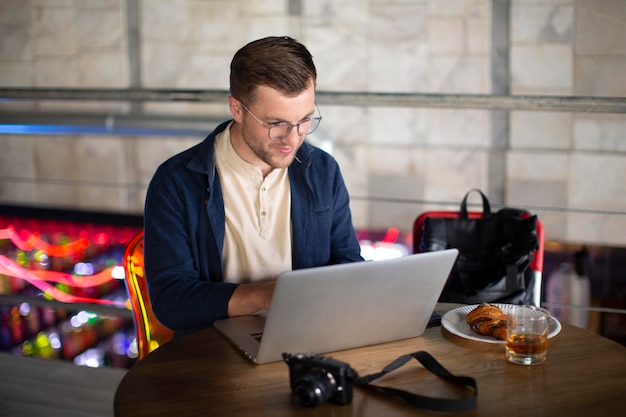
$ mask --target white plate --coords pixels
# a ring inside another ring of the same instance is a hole
[[[504,343],[504,341],[496,339],[490,336],[483,336],[473,331],[466,322],[466,315],[480,304],[475,304],[456,308],[444,314],[441,321],[443,327],[450,332],[461,337],[477,341],[489,343]],[[561,330],[561,323],[555,318],[550,315],[549,330],[549,338],[556,336]],[[494,303],[492,304],[504,310],[510,305]]]

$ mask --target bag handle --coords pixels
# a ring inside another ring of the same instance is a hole
[[[446,369],[433,357],[428,353],[424,351],[420,351],[401,356],[388,365],[380,372],[361,377],[356,377],[353,381],[356,385],[369,387],[382,392],[399,397],[403,399],[415,407],[431,411],[452,413],[467,412],[475,409],[477,404],[477,386],[476,382],[473,378],[466,376],[455,376]],[[427,370],[440,377],[454,384],[464,386],[471,390],[474,395],[459,399],[429,397],[394,388],[372,385],[369,383],[400,367],[409,361],[412,357],[420,362]]]
[[[475,188],[468,191],[464,197],[461,203],[460,208],[460,219],[468,219],[467,200],[469,195],[474,191],[480,194],[482,199],[483,213],[482,218],[488,218],[492,216],[490,204],[488,199],[486,196],[480,189]]]

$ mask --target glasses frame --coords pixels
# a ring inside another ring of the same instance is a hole
[[[278,141],[283,139],[287,137],[291,134],[293,128],[295,127],[297,132],[300,136],[308,135],[312,133],[318,128],[321,121],[322,117],[321,113],[317,104],[315,102],[315,107],[319,116],[315,117],[309,117],[308,120],[306,118],[298,123],[294,124],[284,121],[272,123],[266,123],[261,120],[253,113],[250,110],[240,99],[239,101],[244,109],[248,113],[260,124],[267,129],[269,139],[273,141]],[[278,126],[287,126],[288,128],[287,132],[285,135],[275,138],[271,137],[271,129]],[[304,123],[316,120],[317,124],[315,128],[304,134],[300,132],[299,127]]]

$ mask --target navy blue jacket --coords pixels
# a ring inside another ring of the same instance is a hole
[[[214,320],[226,317],[228,302],[237,285],[222,281],[222,253],[225,230],[225,215],[222,191],[214,160],[215,135],[228,127],[227,121],[216,128],[203,142],[169,159],[158,167],[149,185],[146,196],[144,222],[145,240],[144,244],[145,270],[153,309],[159,321],[179,334],[186,333],[212,325]],[[297,269],[363,260],[352,223],[348,193],[338,166],[333,157],[321,150],[305,142],[298,151],[294,162],[288,169],[291,186],[292,268]]]

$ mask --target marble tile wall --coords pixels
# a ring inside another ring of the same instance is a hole
[[[625,240],[626,216],[615,213],[624,212],[623,197],[626,193],[626,154],[622,151],[626,145],[626,114],[608,114],[512,111],[511,116],[510,149],[507,157],[506,190],[509,204],[526,204],[538,206],[567,208],[567,214],[557,210],[538,211],[546,226],[546,235],[564,241],[576,242],[585,241],[623,245]],[[586,96],[626,97],[626,2],[595,0],[520,0],[511,2],[511,93],[516,94],[544,94]],[[593,209],[604,213],[590,213]]]
[[[319,91],[346,91],[489,94],[507,87],[512,94],[626,96],[626,2],[616,0],[288,0],[280,2],[269,0],[0,0],[0,87],[149,88],[227,89],[228,67],[234,51],[250,40],[272,34],[287,34],[304,42],[314,55],[319,73]],[[310,140],[332,151],[339,161],[351,194],[355,226],[360,228],[409,230],[417,212],[435,208],[453,209],[469,188],[503,190],[490,196],[494,203],[530,207],[542,217],[549,240],[626,245],[626,116],[622,114],[473,110],[323,105],[324,123]],[[141,213],[147,183],[158,163],[204,138],[198,137],[84,135],[64,136],[0,135],[0,202],[7,203]],[[493,1],[509,6],[509,72],[495,87],[492,60]],[[133,108],[129,103],[2,102],[0,110],[128,113]],[[151,114],[227,117],[225,103],[142,103],[140,109]],[[493,126],[508,126],[508,135],[501,139]],[[493,118],[505,117],[507,123],[494,123]]]

